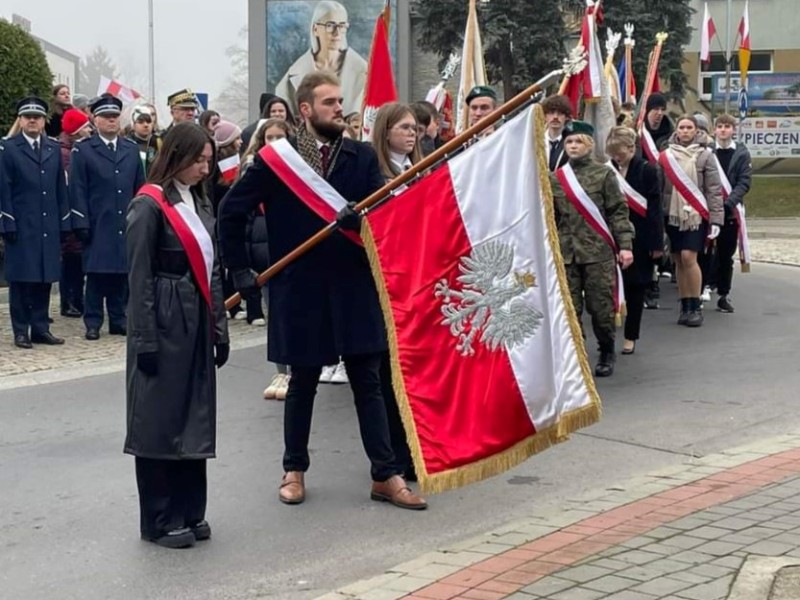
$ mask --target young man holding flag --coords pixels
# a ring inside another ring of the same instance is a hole
[[[265,206],[271,260],[278,261],[334,219],[341,229],[270,280],[268,358],[272,362],[291,365],[292,375],[285,403],[283,476],[278,499],[287,504],[302,504],[306,494],[304,476],[310,465],[308,448],[314,399],[323,365],[335,364],[343,357],[354,398],[363,444],[371,463],[372,486],[370,498],[404,508],[417,510],[426,508],[426,502],[407,487],[391,449],[386,410],[381,388],[380,368],[388,348],[385,325],[363,244],[357,234],[359,217],[347,204],[360,201],[384,185],[375,151],[365,144],[344,138],[343,97],[338,78],[332,72],[322,71],[305,75],[295,94],[305,125],[297,131],[296,150],[286,140],[265,146],[237,184],[228,192],[219,209],[218,222],[222,252],[233,275],[234,285],[244,296],[257,287],[256,274],[250,269],[246,249],[246,230],[249,214],[262,202]]]

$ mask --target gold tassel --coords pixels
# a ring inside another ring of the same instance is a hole
[[[550,246],[569,325],[584,382],[589,394],[590,402],[585,406],[561,415],[555,424],[519,442],[510,448],[481,460],[443,472],[432,474],[427,472],[421,446],[401,370],[394,317],[373,234],[367,219],[363,219],[361,234],[375,281],[386,326],[391,360],[393,386],[421,491],[425,493],[437,493],[465,486],[502,473],[555,444],[566,441],[572,432],[596,423],[601,417],[602,407],[589,364],[578,320],[572,303],[564,263],[561,257],[544,143],[544,115],[540,105],[535,105],[534,131],[530,132],[534,137],[548,242]]]
[[[741,262],[741,273],[750,273],[751,271],[751,267],[750,263]]]

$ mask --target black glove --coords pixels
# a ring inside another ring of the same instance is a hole
[[[137,354],[137,368],[147,375],[154,376],[158,373],[158,352],[144,352]]]
[[[16,242],[18,238],[17,237],[17,233],[15,232],[3,232],[2,237],[7,243],[12,244]]]
[[[251,269],[247,268],[243,268],[231,271],[231,279],[234,287],[240,294],[243,298],[252,297],[252,295],[258,293],[257,273]]]
[[[361,215],[353,209],[357,204],[354,202],[350,202],[347,206],[338,211],[336,218],[336,222],[340,229],[352,231],[356,232],[360,232],[361,224]]]
[[[215,364],[218,369],[225,365],[228,360],[230,352],[230,347],[229,343],[216,343],[215,346]]]
[[[87,245],[91,240],[91,233],[89,229],[75,229],[74,232],[79,241]]]

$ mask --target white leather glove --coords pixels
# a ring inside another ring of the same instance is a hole
[[[707,237],[709,240],[713,240],[717,238],[720,232],[720,226],[718,225],[712,224],[710,230],[710,231]]]

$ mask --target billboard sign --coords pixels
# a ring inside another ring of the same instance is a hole
[[[748,76],[747,96],[750,111],[758,113],[769,113],[800,114],[800,73],[769,73],[767,74],[752,74]],[[726,88],[724,75],[713,75],[712,80],[712,102],[720,104],[725,102]],[[739,78],[733,77],[731,83],[731,89],[728,93],[730,102],[737,102],[740,86]]]
[[[774,117],[770,118],[750,117],[742,122],[737,135],[737,140],[745,144],[754,158],[800,158],[800,117]]]
[[[376,20],[384,6],[384,0],[268,0],[266,4],[267,90],[287,100],[293,110],[297,111],[296,92],[300,82],[305,75],[316,70],[326,69],[336,72],[341,81],[345,115],[361,111],[368,59]],[[393,18],[389,34],[389,41],[395,70],[397,74],[397,29]],[[391,0],[392,15],[396,15],[397,0]]]

